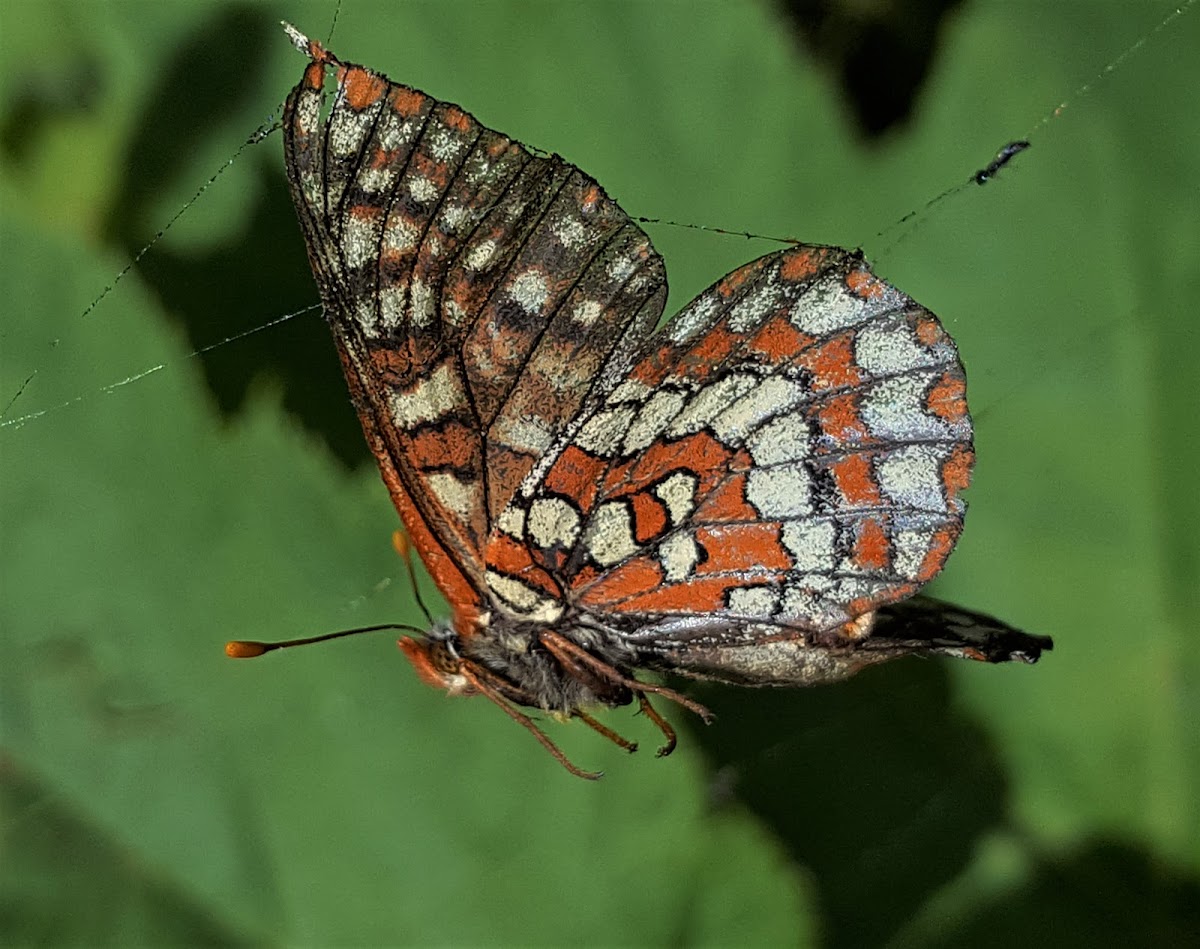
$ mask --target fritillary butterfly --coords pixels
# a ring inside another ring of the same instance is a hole
[[[412,543],[453,610],[451,619],[399,644],[424,681],[459,695],[483,694],[528,729],[574,774],[596,777],[570,763],[521,707],[577,717],[625,748],[635,747],[587,714],[588,707],[639,703],[674,747],[674,732],[648,702],[655,693],[709,717],[706,709],[676,691],[637,679],[639,669],[747,685],[804,685],[841,679],[871,664],[914,653],[1033,663],[1051,643],[993,619],[914,594],[940,572],[960,533],[974,455],[964,373],[953,341],[932,313],[873,274],[859,252],[803,244],[763,256],[723,278],[659,328],[667,290],[663,263],[647,236],[589,176],[556,155],[538,156],[461,109],[339,58],[288,26],[294,44],[311,59],[283,114],[287,173],[325,311],[366,437]]]

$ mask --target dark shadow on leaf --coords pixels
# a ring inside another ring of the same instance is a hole
[[[91,51],[78,50],[70,60],[62,64],[42,64],[34,71],[17,75],[0,116],[0,157],[4,162],[19,165],[27,164],[36,153],[43,129],[93,110],[105,91],[98,59]]]
[[[1180,949],[1200,945],[1200,879],[1151,858],[1143,851],[1119,842],[1095,841],[1074,852],[1038,863],[1025,886],[984,908],[980,913],[929,944],[936,949],[964,946],[985,949],[1016,946],[1053,946],[1057,949],[1092,949],[1096,947],[1129,947],[1133,949]]]
[[[139,276],[160,296],[165,310],[182,324],[194,351],[319,302],[284,177],[277,135],[241,155],[240,161],[253,167],[254,182],[247,184],[242,222],[209,249],[187,253],[173,250],[168,240],[158,244],[138,265]],[[268,44],[284,43],[276,18],[260,8],[225,6],[196,31],[161,75],[132,138],[108,233],[130,258],[146,243],[145,222],[159,197],[189,166],[192,155],[243,101],[263,102],[262,66]],[[201,355],[205,379],[219,409],[227,418],[239,412],[254,381],[272,377],[283,385],[285,408],[326,442],[343,464],[354,467],[370,458],[344,387],[336,355],[318,311]],[[303,64],[297,56],[297,77]]]
[[[767,690],[705,689],[702,698],[719,716],[715,725],[691,729],[713,766],[715,803],[729,794],[743,801],[772,828],[796,861],[812,870],[824,919],[824,944],[831,947],[873,946],[885,944],[937,889],[957,876],[968,863],[979,837],[1005,820],[1007,781],[987,733],[954,706],[945,669],[937,662],[912,660],[868,671],[843,684],[805,690]]]
[[[236,931],[169,877],[162,868],[147,864],[139,852],[101,830],[97,821],[20,769],[14,760],[0,755],[0,813],[4,813],[6,868],[0,895],[0,929],[11,946],[76,946],[82,936],[91,945],[180,946],[225,946],[260,945],[261,941]]]

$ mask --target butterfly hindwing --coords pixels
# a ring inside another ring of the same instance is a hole
[[[968,483],[973,456],[964,375],[954,345],[931,312],[873,276],[859,255],[835,248],[802,246],[768,255],[736,271],[704,293],[644,343],[630,372],[595,411],[580,421],[502,519],[489,551],[492,591],[516,610],[547,616],[557,600],[621,624],[657,627],[667,617],[708,615],[730,625],[769,622],[813,632],[834,629],[884,604],[909,596],[939,571],[961,528],[965,505],[957,495]]]

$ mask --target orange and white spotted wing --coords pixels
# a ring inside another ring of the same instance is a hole
[[[306,44],[313,61],[287,100],[284,123],[288,177],[327,315],[365,433],[406,526],[443,592],[462,616],[467,603],[480,604],[484,550],[495,516],[508,505],[519,485],[588,398],[596,398],[627,369],[630,353],[661,316],[667,289],[663,265],[647,237],[590,177],[557,156],[537,157],[508,137],[484,127],[458,106],[444,103],[360,66],[343,65],[314,42]],[[322,105],[328,70],[336,72],[333,102]]]
[[[752,628],[761,637],[764,624],[814,635],[834,632],[884,605],[910,596],[939,572],[960,531],[973,456],[963,370],[952,341],[929,311],[872,275],[860,255],[832,247],[801,246],[768,255],[736,271],[704,293],[640,346],[634,366],[598,407],[579,420],[504,513],[488,549],[490,591],[511,610],[548,622],[573,609],[630,630],[631,642],[670,640],[673,630]]]

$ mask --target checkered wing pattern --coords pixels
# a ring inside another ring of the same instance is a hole
[[[831,247],[800,246],[763,257],[722,279],[641,345],[633,368],[601,404],[581,418],[513,499],[488,550],[489,588],[508,611],[552,622],[567,608],[629,631],[631,641],[669,645],[672,637],[724,629],[726,637],[796,630],[818,634],[846,627],[877,608],[909,596],[940,571],[960,532],[973,456],[964,374],[955,347],[933,314],[873,275],[858,254]]]
[[[483,586],[480,566],[492,524],[537,462],[589,399],[599,399],[628,370],[635,346],[659,321],[666,293],[663,265],[648,239],[590,177],[557,156],[537,157],[505,135],[485,128],[458,106],[442,102],[363,67],[340,63],[317,44],[308,44],[313,61],[287,101],[284,124],[288,177],[325,309],[364,429],[409,532],[451,603],[478,600]]]

